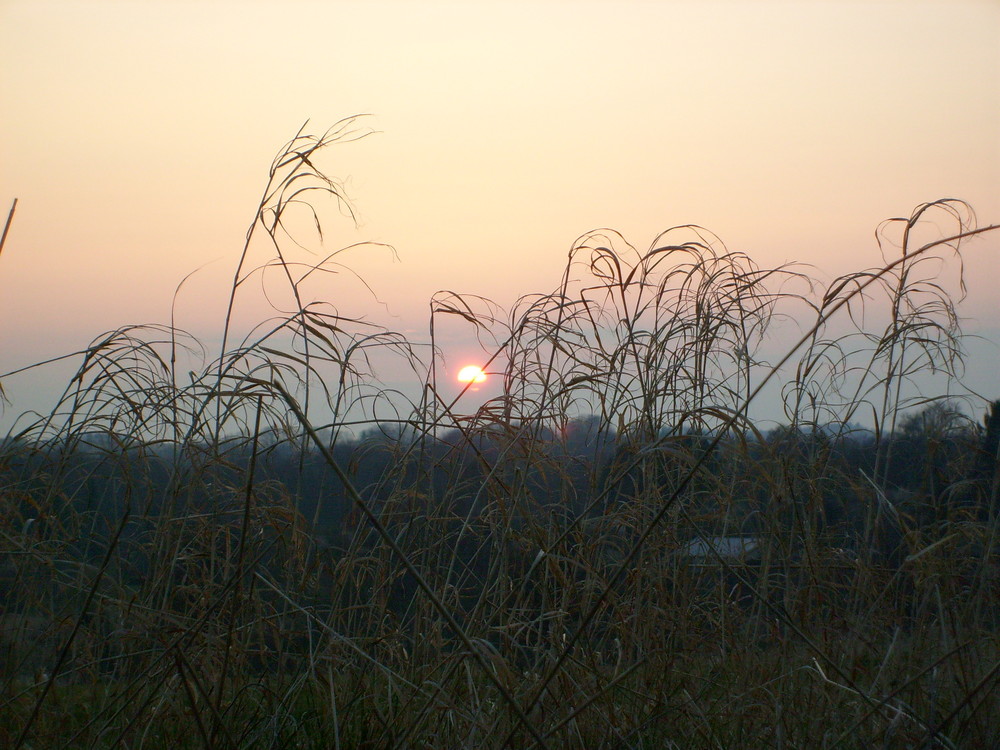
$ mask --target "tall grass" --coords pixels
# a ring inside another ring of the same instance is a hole
[[[821,284],[800,267],[762,268],[699,226],[674,227],[641,251],[611,229],[588,233],[574,243],[555,291],[522,297],[508,311],[486,299],[444,292],[433,297],[426,345],[344,310],[338,302],[352,253],[393,251],[373,244],[312,256],[323,237],[323,202],[351,215],[342,187],[319,167],[326,151],[367,133],[354,117],[315,137],[302,129],[277,155],[235,269],[218,353],[171,325],[127,326],[93,340],[51,414],[22,419],[0,452],[2,595],[0,599],[0,742],[9,747],[988,747],[997,733],[998,644],[995,445],[943,395],[961,392],[961,243],[989,232],[959,200],[934,201],[880,227],[883,265]],[[503,391],[470,414],[443,394],[440,331],[446,322],[470,327]],[[747,412],[760,393],[780,380],[785,427],[765,434]],[[274,316],[241,332],[241,303],[259,286],[274,305]],[[753,537],[752,560],[722,553],[707,543],[717,536]],[[381,386],[376,371],[384,365],[413,376],[410,388]],[[859,420],[875,425],[872,435],[851,434]]]

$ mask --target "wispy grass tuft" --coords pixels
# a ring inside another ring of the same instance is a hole
[[[368,134],[362,118],[350,118],[317,136],[302,128],[276,157],[235,267],[218,352],[171,325],[123,326],[73,355],[78,367],[51,413],[23,418],[0,447],[0,742],[5,747],[368,747],[986,747],[998,734],[998,403],[986,404],[962,392],[962,245],[998,227],[977,227],[971,208],[953,199],[931,202],[878,228],[883,264],[822,284],[798,265],[764,268],[699,226],[673,227],[641,251],[611,229],[592,231],[574,242],[555,290],[521,297],[509,310],[480,297],[443,291],[431,298],[427,340],[416,341],[342,305],[348,284],[375,294],[349,267],[352,254],[395,252],[375,243],[327,251],[324,204],[349,221],[353,215],[342,186],[321,168],[328,151]],[[442,381],[444,330],[459,326],[477,339],[501,392],[469,414]],[[761,392],[780,380],[782,426],[767,430],[749,415]],[[248,322],[246,311],[262,298],[272,306],[267,320]]]

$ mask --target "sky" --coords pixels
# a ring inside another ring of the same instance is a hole
[[[429,297],[440,289],[482,295],[506,306],[522,294],[554,290],[574,239],[595,227],[613,227],[640,249],[674,225],[701,224],[764,267],[794,260],[813,265],[824,279],[878,263],[874,227],[927,201],[950,196],[970,202],[982,224],[1000,223],[1000,6],[996,0],[818,0],[550,2],[215,2],[0,0],[0,210],[20,201],[0,262],[0,374],[78,349],[104,331],[135,323],[174,321],[211,345],[220,334],[232,274],[275,153],[304,124],[313,133],[358,113],[373,135],[329,150],[322,165],[343,183],[357,221],[330,205],[324,211],[326,251],[361,241],[387,243],[396,254],[370,247],[353,255],[351,264],[373,288],[377,301],[345,275],[328,290],[341,311],[381,317],[416,338],[426,337]],[[969,381],[996,398],[1000,303],[992,292],[1000,272],[1000,236],[968,246],[966,330],[985,339],[970,345]],[[3,380],[10,415],[42,405],[67,374],[58,368]]]

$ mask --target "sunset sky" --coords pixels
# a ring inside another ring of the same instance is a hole
[[[374,135],[330,150],[323,165],[345,183],[358,223],[326,207],[326,250],[364,240],[391,244],[399,258],[371,250],[356,263],[384,307],[347,281],[331,281],[330,293],[343,311],[386,315],[391,325],[418,338],[427,332],[427,300],[439,288],[483,295],[505,306],[524,293],[554,290],[573,239],[593,228],[613,227],[641,249],[669,226],[699,223],[764,266],[795,260],[814,265],[825,278],[878,263],[873,230],[882,219],[908,215],[921,202],[949,196],[969,201],[983,224],[1000,223],[1000,4],[987,0],[570,2],[115,2],[0,0],[0,212],[20,201],[0,264],[0,374],[81,347],[103,331],[130,323],[169,322],[174,289],[188,273],[198,270],[177,296],[176,322],[210,344],[220,333],[230,278],[275,152],[309,119],[312,132],[360,112]],[[1000,234],[968,247],[967,330],[988,339],[970,346],[969,382],[999,398]],[[3,381],[14,411],[39,407],[63,373]]]

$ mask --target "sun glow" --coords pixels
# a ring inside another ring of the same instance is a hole
[[[458,381],[464,383],[483,383],[487,378],[486,373],[479,367],[472,364],[461,369],[457,376]]]

